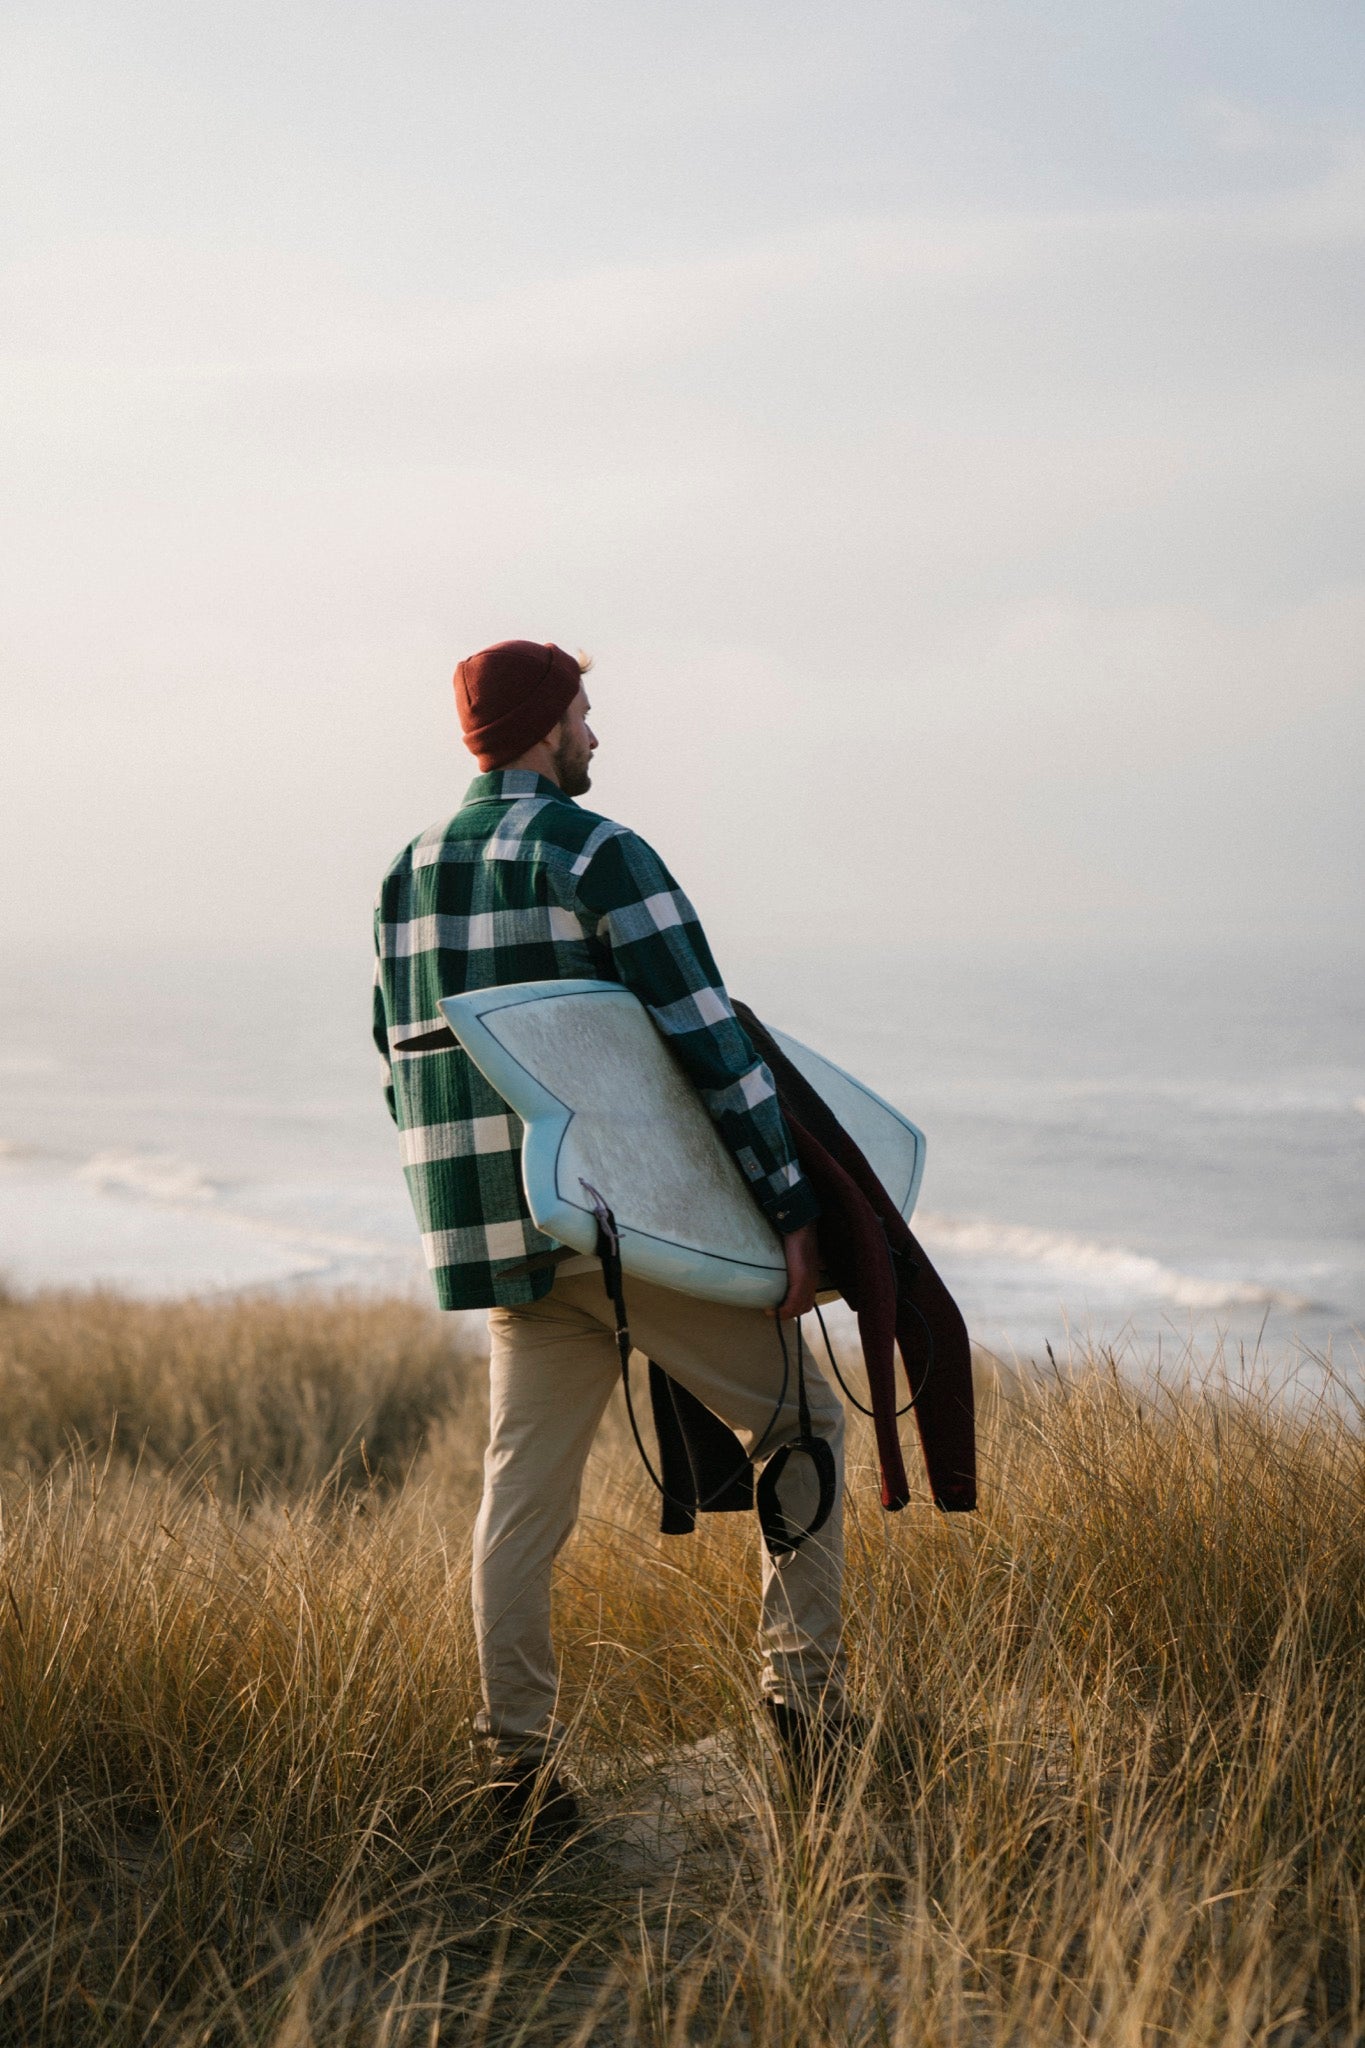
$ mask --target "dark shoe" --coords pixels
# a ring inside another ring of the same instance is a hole
[[[831,1786],[867,1744],[867,1727],[863,1719],[846,1708],[798,1708],[781,1701],[768,1700],[763,1704],[793,1778],[808,1788],[820,1784]]]
[[[543,1759],[532,1762],[509,1761],[497,1767],[500,1772],[488,1786],[489,1825],[496,1847],[507,1847],[514,1842],[538,1850],[561,1846],[579,1830],[581,1817],[577,1800],[550,1766]]]

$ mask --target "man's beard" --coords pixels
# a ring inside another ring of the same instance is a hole
[[[591,787],[590,767],[591,753],[589,749],[566,740],[555,753],[554,760],[557,782],[564,794],[575,797],[587,792]]]

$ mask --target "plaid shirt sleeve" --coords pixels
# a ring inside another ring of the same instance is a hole
[[[595,848],[590,840],[575,866],[575,885],[581,907],[595,923],[596,938],[609,948],[618,978],[640,999],[668,1040],[774,1228],[786,1235],[816,1218],[819,1204],[796,1159],[771,1076],[736,1017],[694,908],[652,849],[632,831],[608,825]]]
[[[390,1115],[396,1124],[399,1120],[395,1088],[389,1049],[388,1021],[382,981],[382,954],[376,961],[374,981],[372,1034],[381,1062],[383,1096]],[[379,912],[376,908],[376,941],[379,936]]]

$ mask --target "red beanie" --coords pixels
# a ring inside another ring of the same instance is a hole
[[[562,718],[581,687],[581,671],[576,659],[554,644],[509,639],[462,659],[453,676],[456,702],[466,746],[475,756],[481,770],[487,771],[515,758],[544,738]]]

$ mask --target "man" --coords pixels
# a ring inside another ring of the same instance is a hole
[[[583,1463],[619,1373],[612,1308],[596,1262],[568,1254],[533,1226],[519,1173],[520,1124],[459,1048],[404,1052],[402,1043],[440,1027],[439,997],[508,982],[579,977],[620,981],[638,996],[670,1044],[785,1247],[789,1287],[777,1315],[796,1318],[812,1307],[816,1288],[815,1197],[797,1165],[770,1076],[735,1017],[695,912],[653,850],[632,831],[581,808],[595,747],[581,662],[553,645],[509,640],[465,659],[455,673],[455,694],[465,742],[481,768],[455,817],[421,835],[395,860],[381,887],[376,913],[375,1029],[407,1178],[440,1305],[490,1310],[491,1412],[483,1498],[474,1535],[472,1589],[483,1699],[476,1729],[493,1746],[504,1816],[527,1814],[543,1835],[573,1824],[574,1803],[554,1774],[556,1666],[550,1635],[550,1566],[576,1520]],[[843,1720],[839,1606],[842,1563],[842,1407],[818,1371],[807,1373],[813,1429],[833,1446],[837,1476],[834,1508],[819,1532],[778,1562],[764,1555],[761,1630],[764,1695],[782,1736],[796,1747],[822,1742]],[[799,1435],[795,1386],[775,1416],[784,1367],[773,1319],[631,1280],[627,1300],[635,1345],[767,1457]]]

